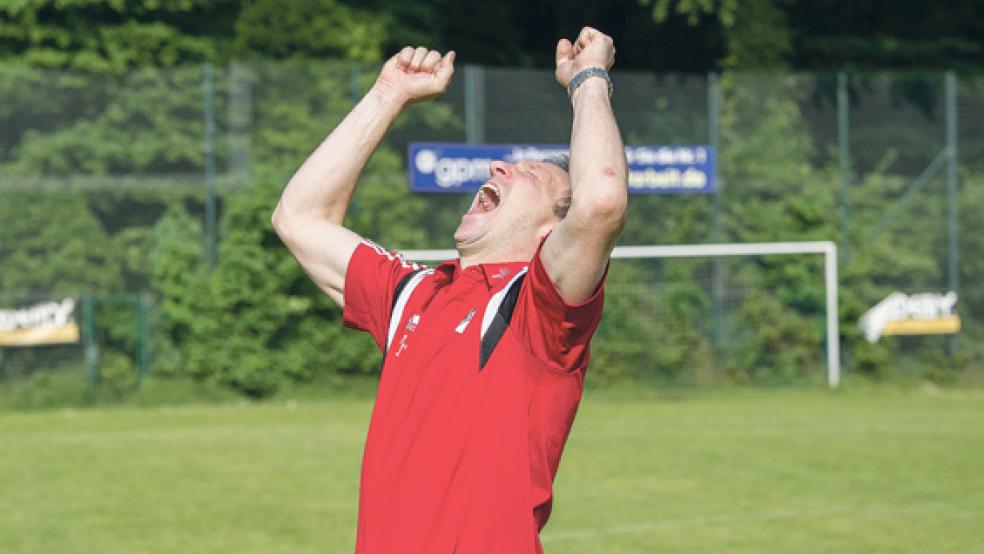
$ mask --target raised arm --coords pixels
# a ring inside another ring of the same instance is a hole
[[[442,57],[437,51],[407,47],[386,62],[374,86],[358,104],[313,152],[289,181],[273,214],[273,226],[287,247],[316,284],[340,306],[344,305],[344,287],[347,264],[362,238],[341,225],[359,177],[371,153],[376,149],[385,133],[406,105],[438,96],[447,89],[453,73],[454,51]]]
[[[572,201],[567,216],[557,225],[544,244],[541,254],[545,269],[565,300],[570,303],[579,303],[587,299],[597,286],[604,273],[610,254],[623,227],[627,203],[627,167],[623,144],[610,102],[608,84],[604,77],[592,76],[583,81],[572,94],[573,116],[569,171],[572,190]],[[585,27],[574,44],[564,38],[558,42],[556,54],[556,79],[565,89],[577,73],[589,68],[610,69],[614,59],[614,46],[611,38],[594,29]]]

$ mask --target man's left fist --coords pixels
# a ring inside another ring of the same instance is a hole
[[[573,44],[567,39],[560,39],[557,44],[556,53],[556,65],[555,76],[558,83],[566,88],[574,76],[580,71],[593,67],[601,68],[607,71],[613,65],[615,50],[613,41],[610,37],[591,27],[584,27]]]

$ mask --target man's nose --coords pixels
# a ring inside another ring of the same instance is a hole
[[[494,177],[499,176],[509,178],[512,174],[513,170],[512,165],[500,160],[497,160],[490,163],[490,176]]]

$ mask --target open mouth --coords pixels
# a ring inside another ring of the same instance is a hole
[[[478,200],[476,208],[482,212],[489,212],[494,210],[500,205],[501,199],[501,192],[498,186],[494,183],[490,181],[482,185],[478,193]]]

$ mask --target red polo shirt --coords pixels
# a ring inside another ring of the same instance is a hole
[[[456,259],[426,270],[366,240],[354,252],[346,274],[344,325],[369,332],[385,353],[381,377],[364,453],[356,553],[449,554],[542,552],[538,534],[550,516],[553,479],[580,400],[589,354],[589,342],[600,320],[603,302],[603,285],[583,304],[567,305],[551,282],[537,253],[530,262],[483,264],[462,269]],[[394,307],[395,288],[407,274],[416,272],[412,290]],[[510,322],[501,321],[502,305],[515,302]]]

